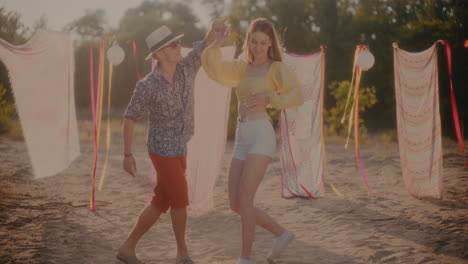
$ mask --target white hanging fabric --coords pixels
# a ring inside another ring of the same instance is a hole
[[[440,198],[442,194],[443,165],[442,160],[443,156],[441,138],[441,126],[439,110],[439,89],[438,76],[437,49],[435,44],[427,50],[416,53],[411,53],[400,49],[394,43],[394,66],[397,113],[398,137],[402,172],[406,188],[411,195],[418,198],[427,197]]]
[[[25,44],[20,46],[14,46],[0,39],[0,58],[7,67],[20,120],[35,178],[40,178],[54,175],[67,168],[70,164],[80,153],[75,107],[74,92],[74,55],[72,39],[70,33],[39,31]]]
[[[214,187],[221,170],[224,158],[227,135],[227,128],[229,116],[231,89],[225,87],[210,79],[202,68],[201,68],[196,77],[194,94],[195,100],[194,107],[195,115],[194,120],[195,124],[194,135],[188,144],[187,167],[187,179],[189,191],[189,199],[190,203],[189,208],[191,214],[202,214],[214,208]],[[233,59],[235,50],[234,47],[223,47],[222,52],[225,59]],[[183,49],[183,54],[186,54],[191,50],[187,49]]]
[[[281,165],[282,198],[293,198],[316,199],[324,196],[325,191],[323,177],[325,162],[323,136],[322,132],[323,101],[324,56],[324,52],[319,52],[306,56],[300,56],[292,54],[284,54],[284,62],[290,65],[297,75],[302,84],[302,92],[304,96],[304,103],[301,107],[285,109],[281,112],[280,123],[281,138],[279,147],[280,151]]]

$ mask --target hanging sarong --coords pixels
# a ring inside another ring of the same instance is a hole
[[[304,104],[298,108],[290,108],[282,111],[280,119],[280,129],[281,135],[280,146],[282,197],[287,198],[295,198],[314,199],[324,196],[325,190],[323,181],[324,159],[322,126],[323,108],[323,96],[324,52],[320,52],[306,56],[299,56],[291,54],[285,54],[284,58],[284,62],[290,65],[297,75],[303,85],[302,90],[304,97]]]
[[[214,187],[223,165],[227,134],[227,129],[229,113],[231,89],[225,87],[210,79],[201,68],[196,77],[194,94],[195,100],[194,109],[195,113],[194,122],[195,126],[194,131],[194,135],[188,144],[187,167],[187,179],[189,190],[189,209],[192,214],[201,214],[208,211],[214,207]],[[223,47],[222,52],[224,59],[232,59],[234,56],[234,47]],[[183,54],[186,54],[191,50],[187,49],[183,49]]]
[[[437,49],[435,44],[430,48],[422,52],[412,53],[401,50],[394,43],[394,61],[395,89],[397,108],[398,137],[402,172],[406,188],[411,195],[418,198],[427,197],[440,198],[442,194],[443,158],[441,139],[441,126],[439,110],[439,89],[438,76]]]
[[[19,46],[14,46],[0,39],[0,58],[7,67],[18,112],[24,136],[35,178],[40,178],[56,174],[67,168],[72,161],[80,154],[79,140],[75,110],[74,87],[74,56],[72,39],[69,33],[38,31],[26,44]]]

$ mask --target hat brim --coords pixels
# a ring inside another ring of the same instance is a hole
[[[166,43],[156,50],[152,52],[148,55],[147,56],[145,59],[145,60],[149,60],[151,59],[153,54],[165,47],[172,43],[173,42],[183,37],[184,35],[185,34],[180,34],[182,35],[179,35],[168,41]]]

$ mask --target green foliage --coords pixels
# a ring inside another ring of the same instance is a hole
[[[23,24],[20,19],[19,13],[12,12],[8,12],[2,7],[0,7],[0,38],[10,43],[15,45],[22,44],[25,40],[25,36],[28,30]]]
[[[237,47],[236,56],[240,53],[248,24],[253,19],[260,16],[270,19],[277,29],[287,51],[302,54],[317,52],[322,44],[327,46],[326,60],[327,64],[326,77],[327,82],[349,79],[352,73],[353,54],[357,44],[366,44],[376,59],[375,66],[363,74],[363,82],[370,87],[378,87],[374,94],[380,101],[373,106],[372,111],[365,112],[366,127],[370,130],[396,128],[395,118],[396,113],[394,96],[392,43],[397,42],[400,48],[410,51],[420,51],[426,49],[440,39],[448,40],[452,47],[453,55],[453,78],[456,98],[468,98],[468,90],[463,88],[468,81],[468,76],[465,65],[468,60],[468,49],[463,48],[464,39],[468,39],[468,1],[464,0],[325,0],[296,0],[292,1],[276,0],[197,0],[205,5],[213,19],[220,15],[228,15],[232,30],[231,42]],[[186,1],[148,0],[126,11],[117,28],[113,29],[106,27],[105,12],[101,10],[87,11],[84,16],[70,23],[68,29],[78,32],[83,35],[83,41],[76,44],[75,91],[78,107],[89,106],[89,47],[93,46],[95,54],[95,68],[97,77],[97,59],[99,35],[115,34],[126,54],[126,58],[123,63],[114,69],[113,107],[124,108],[128,102],[136,82],[136,69],[131,48],[126,42],[130,39],[135,39],[137,46],[137,67],[143,76],[150,71],[150,64],[144,61],[147,50],[145,39],[150,32],[163,24],[167,25],[176,33],[184,33],[183,45],[189,47],[192,42],[203,38],[206,31],[199,23],[199,19]],[[23,26],[18,14],[6,11],[0,7],[0,38],[14,44],[22,44],[32,31]],[[445,53],[440,49],[439,58],[440,62],[440,101],[442,125],[445,133],[453,134],[450,105]],[[0,62],[0,83],[7,89],[6,100],[12,102],[11,91],[6,70]],[[459,111],[462,123],[468,123],[468,105],[458,100]],[[326,108],[332,110],[336,101],[332,93],[325,93]],[[35,28],[46,27],[46,22],[44,18],[37,22]],[[233,103],[231,116],[237,115],[237,103]],[[235,124],[235,117],[229,125]],[[277,114],[271,113],[273,120]]]
[[[27,34],[28,30],[22,23],[18,14],[14,12],[7,12],[4,8],[0,7],[0,38],[12,44],[17,45],[25,43],[25,35]],[[4,86],[1,88],[6,90],[5,94],[2,95],[3,100],[6,100],[6,102],[13,102],[13,97],[11,89],[11,85],[9,80],[8,71],[5,65],[4,65],[0,59],[0,86]]]
[[[124,108],[129,101],[137,81],[137,69],[143,78],[150,70],[150,63],[144,60],[148,52],[145,40],[148,35],[157,28],[162,25],[166,25],[176,34],[184,34],[182,41],[184,47],[191,47],[193,42],[204,38],[205,31],[197,26],[199,21],[188,5],[178,2],[145,1],[138,6],[127,10],[121,20],[118,28],[110,31],[104,31],[105,18],[103,14],[97,11],[90,11],[81,18],[75,21],[83,21],[79,25],[84,26],[84,29],[77,32],[84,32],[83,39],[75,49],[75,61],[76,65],[75,76],[75,95],[78,107],[86,107],[90,104],[89,85],[89,53],[90,47],[93,47],[94,58],[95,80],[97,80],[99,45],[99,38],[92,38],[88,34],[95,34],[92,32],[101,32],[106,35],[115,35],[120,45],[125,51],[125,59],[119,66],[115,67],[113,73],[112,102],[112,106],[119,109]],[[136,66],[132,48],[128,40],[135,40],[137,48]],[[90,20],[89,14],[100,17]],[[98,23],[83,23],[86,21],[100,21]]]
[[[228,129],[228,133],[227,137],[230,139],[234,139],[237,125],[238,109],[238,102],[234,89],[232,89],[231,92],[231,100],[229,112]]]
[[[329,110],[325,110],[325,120],[327,124],[327,130],[328,134],[337,135],[341,135],[348,131],[348,118],[343,123],[341,122],[345,108],[348,92],[350,88],[350,81],[342,81],[340,82],[333,82],[327,87],[335,102],[335,106],[331,107]],[[367,129],[364,124],[364,121],[361,117],[363,113],[374,106],[377,102],[376,91],[375,87],[366,87],[364,88],[360,88],[359,95],[359,115],[360,113],[359,124],[360,132],[366,133]],[[351,100],[346,110],[346,117],[349,117],[351,109],[352,102]]]
[[[23,131],[22,133],[22,128],[18,119],[13,119],[10,124],[8,134],[7,132],[8,138],[9,138],[16,141],[20,141],[24,140]]]
[[[305,54],[317,51],[320,45],[327,45],[327,65],[326,78],[327,82],[348,79],[352,74],[353,53],[357,44],[366,44],[377,59],[374,67],[364,74],[362,81],[370,86],[380,87],[375,93],[379,101],[365,116],[367,127],[372,130],[396,127],[396,113],[394,93],[393,58],[392,42],[397,42],[402,49],[413,51],[420,51],[426,49],[440,39],[448,40],[452,46],[454,55],[453,59],[454,81],[457,98],[468,98],[468,90],[462,89],[468,81],[465,64],[468,59],[468,50],[462,47],[463,40],[468,38],[468,0],[397,0],[393,1],[383,0],[297,0],[293,1],[275,0],[233,0],[230,7],[231,19],[235,31],[242,39],[249,21],[259,16],[263,16],[272,20],[282,38],[286,49],[294,53]],[[441,112],[443,127],[452,130],[449,94],[448,77],[440,76]],[[212,11],[213,18],[227,11],[224,0],[202,0]],[[458,102],[462,123],[468,123],[468,107]],[[333,107],[334,97],[327,92],[325,101],[327,110]],[[440,60],[445,61],[444,53]],[[441,68],[441,75],[445,70]]]
[[[275,129],[278,128],[280,116],[280,110],[273,108],[268,108],[267,110],[267,114],[268,114],[272,122],[272,124]]]
[[[391,130],[385,133],[380,136],[380,140],[385,144],[388,144],[397,143],[398,139],[398,135],[396,130]]]
[[[47,30],[48,26],[48,20],[46,16],[44,15],[41,16],[41,17],[34,22],[33,28],[33,32],[37,32],[39,30]]]
[[[3,134],[9,131],[9,128],[16,111],[14,105],[8,102],[5,97],[6,97],[6,89],[0,83],[0,134]]]
[[[0,61],[0,134],[6,134],[11,138],[17,140],[22,140],[22,131],[18,121],[16,110],[7,69],[4,64]],[[28,30],[22,23],[18,14],[14,12],[8,12],[3,8],[0,7],[0,38],[12,44],[16,45],[23,44],[25,41]]]
[[[14,104],[7,101],[6,98],[7,90],[0,83],[0,134],[7,134],[11,138],[17,140],[22,140],[22,131],[17,118],[16,108]]]

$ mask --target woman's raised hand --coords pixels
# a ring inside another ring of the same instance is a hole
[[[219,38],[219,34],[220,35],[227,30],[227,25],[224,23],[225,19],[215,19],[212,24],[210,29],[205,38],[205,40],[208,46],[210,46],[216,42]]]
[[[226,19],[222,19],[218,18],[214,20],[212,24],[212,28],[217,32],[221,32],[225,30],[227,27],[226,22],[225,24]]]
[[[229,38],[230,34],[230,30],[229,26],[225,23],[227,19],[215,19],[212,24],[212,29],[215,31],[216,35],[216,39],[214,43],[214,47],[221,47],[222,44]]]

